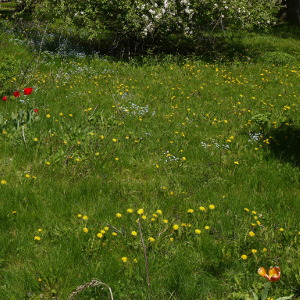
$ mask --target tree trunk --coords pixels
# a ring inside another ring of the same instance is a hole
[[[287,5],[285,11],[286,15],[284,19],[292,23],[296,24],[300,24],[300,0],[287,0],[282,2]]]

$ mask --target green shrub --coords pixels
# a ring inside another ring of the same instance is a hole
[[[56,19],[62,16],[67,27],[75,25],[79,28],[85,28],[89,34],[89,38],[95,38],[101,32],[108,30],[119,36],[121,35],[127,39],[143,39],[147,38],[159,40],[172,33],[178,33],[197,38],[201,32],[218,28],[224,29],[229,28],[242,28],[251,29],[259,27],[264,28],[274,23],[276,14],[279,10],[281,1],[277,0],[266,1],[262,0],[249,1],[245,0],[231,0],[219,2],[212,0],[160,0],[156,1],[134,0],[113,1],[103,0],[72,0],[68,1],[58,0],[45,0],[41,1],[31,0],[24,0],[22,3],[24,11],[33,11],[33,15],[37,18]]]
[[[292,55],[284,52],[276,51],[270,51],[272,52],[267,52],[261,56],[260,60],[265,63],[270,64],[279,65],[283,65],[292,64],[297,62],[297,59]]]
[[[19,72],[20,68],[20,61],[14,58],[14,56],[10,55],[4,55],[4,56],[0,61],[0,93],[3,93],[9,86],[10,82],[14,76],[15,77]]]

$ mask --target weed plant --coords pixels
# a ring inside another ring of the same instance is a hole
[[[24,64],[17,75],[9,78],[1,97],[7,96],[7,101],[1,101],[0,118],[0,198],[1,245],[0,254],[0,299],[66,299],[78,287],[96,278],[110,287],[116,299],[249,299],[252,290],[259,294],[265,283],[256,270],[262,266],[279,265],[282,271],[282,280],[273,284],[269,295],[276,297],[300,292],[299,219],[299,126],[300,64],[273,64],[269,62],[221,64],[186,58],[180,62],[169,56],[159,60],[151,57],[124,62],[97,56],[63,57],[42,51],[37,68],[33,67],[36,55],[10,33],[1,32],[0,57],[10,49],[10,54],[32,64]],[[110,299],[109,290],[95,284],[75,295],[79,299]],[[25,96],[22,90],[32,86],[33,92]],[[293,48],[300,49],[299,40],[293,40]],[[14,91],[21,91],[20,97],[13,96]]]

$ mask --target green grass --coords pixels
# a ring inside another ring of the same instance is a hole
[[[2,228],[0,258],[0,299],[41,299],[64,299],[79,286],[96,278],[110,286],[116,299],[247,299],[253,289],[258,294],[266,281],[257,274],[258,267],[281,266],[283,279],[273,285],[269,295],[276,298],[300,292],[299,254],[299,150],[300,63],[285,64],[286,54],[298,58],[300,42],[290,37],[286,43],[279,37],[260,35],[247,35],[240,43],[253,56],[247,64],[237,61],[231,64],[207,63],[196,58],[178,60],[174,57],[134,59],[127,62],[94,56],[78,58],[64,57],[42,53],[36,65],[37,56],[10,34],[1,32],[0,57],[7,55],[6,49],[20,61],[19,72],[6,81],[1,97],[7,95],[9,100],[1,103],[0,124],[0,182],[0,219]],[[139,208],[144,208],[146,219],[141,221],[143,235],[146,243],[151,287],[147,287],[144,255],[136,220],[142,216],[137,214]],[[76,299],[109,299],[108,290],[92,287],[79,293]],[[32,94],[15,98],[11,93],[29,86],[35,88]],[[260,57],[275,50],[283,54],[273,63]],[[138,232],[137,237],[131,235],[132,230]],[[173,224],[179,225],[179,229],[174,231]],[[122,257],[128,257],[127,263],[122,262]],[[252,231],[256,234],[252,238],[248,233]],[[195,229],[200,229],[202,234],[196,234]],[[156,241],[147,241],[152,236]],[[130,207],[134,213],[126,212]]]

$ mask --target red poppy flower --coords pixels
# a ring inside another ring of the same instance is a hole
[[[39,109],[37,108],[36,108],[32,110],[36,113],[39,113]]]
[[[12,94],[16,97],[18,97],[22,94],[18,91],[16,91]]]
[[[33,88],[29,87],[28,88],[24,88],[24,89],[23,92],[24,90],[24,95],[29,95],[33,92]]]
[[[273,267],[270,267],[268,273],[268,275],[264,267],[259,268],[258,270],[258,274],[259,274],[268,280],[272,282],[279,281],[280,279],[281,274],[280,270],[281,269],[277,266]]]
[[[7,96],[3,96],[2,99],[3,101],[7,101],[8,100]]]

